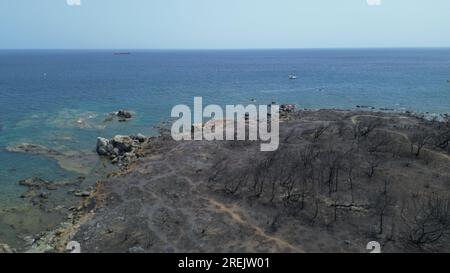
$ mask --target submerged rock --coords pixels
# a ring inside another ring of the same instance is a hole
[[[81,182],[80,178],[74,181],[70,181],[54,182],[45,180],[37,177],[34,177],[18,181],[18,184],[28,188],[25,192],[20,195],[20,197],[26,200],[35,206],[39,206],[41,209],[45,210],[54,209],[54,205],[50,204],[47,207],[48,202],[52,203],[54,201],[52,193],[62,187],[77,185]]]
[[[48,190],[54,190],[55,188],[54,184],[52,182],[36,177],[32,177],[34,178],[30,178],[22,180],[19,181],[19,185],[20,185],[32,188],[39,189],[44,188]]]
[[[16,252],[13,248],[12,249],[9,245],[0,243],[0,254],[10,253],[14,253]]]
[[[58,152],[41,145],[35,144],[25,143],[21,143],[14,146],[10,146],[5,149],[10,152],[23,153],[28,153],[38,155],[47,155],[52,156],[60,155],[62,154]]]
[[[116,116],[115,113],[111,113],[102,121],[105,122],[109,122],[113,121],[115,116]]]
[[[94,165],[98,159],[92,151],[86,151],[68,150],[60,149],[56,150],[37,144],[25,143],[21,143],[16,145],[6,147],[7,152],[22,153],[31,154],[35,155],[44,156],[48,158],[53,159],[57,161],[60,167],[66,170],[79,173],[79,174],[88,175],[91,171]]]

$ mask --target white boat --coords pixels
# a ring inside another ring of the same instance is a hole
[[[292,73],[289,75],[289,79],[292,80],[298,79],[297,78],[297,76],[293,73]]]

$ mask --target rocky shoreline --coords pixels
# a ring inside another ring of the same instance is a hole
[[[102,183],[98,182],[92,190],[69,189],[68,193],[72,194],[77,197],[82,198],[79,205],[68,208],[68,212],[64,220],[57,229],[47,232],[43,232],[32,238],[27,238],[29,247],[23,251],[28,253],[71,252],[66,248],[69,239],[77,228],[84,222],[88,220],[93,212],[93,208],[97,205],[99,192],[101,192],[101,187]],[[120,170],[109,173],[108,177],[118,176],[127,172],[128,167],[139,158],[144,156],[143,150],[148,149],[153,138],[148,138],[141,134],[134,136],[129,136],[117,135],[110,140],[98,137],[96,151],[99,156],[108,158],[111,164],[117,166]],[[19,181],[19,184],[29,189],[20,196],[34,205],[44,208],[48,199],[48,193],[60,187],[66,187],[80,184],[76,181],[60,182],[56,183],[35,177]],[[28,144],[26,145],[19,145],[13,150],[22,152],[26,150],[34,153],[47,154],[48,149],[42,146]],[[12,253],[17,251],[5,244],[1,244],[0,252]],[[57,154],[55,151],[50,154]]]
[[[376,205],[367,193],[377,188],[368,187],[366,183],[383,184],[387,176],[393,185],[395,198],[407,198],[404,192],[424,191],[420,195],[427,196],[429,192],[439,189],[443,193],[450,190],[445,185],[447,178],[448,151],[441,151],[427,142],[419,158],[410,154],[408,148],[415,149],[412,139],[425,128],[438,134],[449,124],[408,113],[393,113],[366,111],[328,110],[304,110],[296,111],[286,106],[283,115],[285,121],[281,127],[282,147],[318,147],[322,154],[332,148],[320,148],[332,144],[350,148],[356,130],[366,130],[371,127],[369,123],[376,121],[377,130],[369,132],[376,139],[365,140],[365,136],[359,140],[359,152],[355,151],[354,157],[361,157],[358,163],[354,162],[356,173],[352,178],[359,193],[345,191],[339,194],[339,199],[333,199],[336,192],[319,198],[319,216],[312,227],[308,225],[309,210],[301,209],[301,219],[292,218],[290,210],[280,213],[272,200],[269,208],[263,198],[247,197],[235,183],[241,178],[236,177],[248,160],[258,162],[260,155],[254,152],[255,145],[250,143],[228,142],[175,142],[167,135],[150,138],[141,135],[131,136],[118,135],[110,139],[98,138],[96,150],[99,155],[105,157],[121,169],[98,183],[92,193],[83,197],[82,205],[73,210],[58,230],[45,234],[33,242],[30,252],[64,252],[69,241],[79,242],[83,252],[126,252],[221,251],[288,252],[318,251],[361,252],[365,241],[375,239],[386,242],[388,251],[414,252],[427,250],[428,248],[417,249],[403,241],[403,233],[398,234],[394,243],[387,231],[372,237],[371,232],[378,229],[377,224],[371,224],[365,217],[377,212]],[[361,227],[355,230],[355,222],[332,221],[350,214]],[[431,185],[428,179],[434,176],[434,169],[439,169],[441,179]],[[402,176],[419,177],[415,184],[404,182]],[[307,237],[317,233],[322,236],[319,242],[308,241]],[[224,241],[212,235],[210,228],[229,239]],[[425,175],[416,172],[415,168],[421,169],[423,164],[429,165]],[[383,216],[396,223],[395,213],[391,212]],[[381,148],[394,142],[397,150]],[[389,167],[380,162],[381,158],[398,167]],[[295,237],[297,229],[302,229],[305,236]],[[377,149],[377,152],[361,153],[363,149]],[[230,166],[222,166],[215,158],[220,158]],[[389,133],[389,141],[377,141],[376,138],[386,137]],[[248,235],[245,239],[236,235],[243,232]],[[369,156],[375,156],[380,157],[375,163]],[[124,236],[131,239],[124,242],[119,241]],[[342,163],[342,171],[347,170],[346,163]],[[406,191],[400,183],[408,183]],[[369,127],[357,127],[364,122]],[[241,158],[244,150],[247,159]],[[292,137],[293,131],[300,135]],[[386,154],[395,152],[394,157]],[[229,179],[221,181],[222,176]]]
[[[78,207],[71,207],[65,221],[61,223],[60,227],[54,230],[48,232],[44,232],[33,238],[29,238],[29,248],[24,252],[33,253],[56,252],[71,252],[66,247],[70,237],[73,236],[73,232],[94,213],[93,208],[97,203],[99,196],[98,192],[102,192],[102,184],[100,180],[92,191],[70,190],[74,195],[83,199]],[[160,144],[169,138],[165,133],[162,128],[159,137],[147,137],[139,133],[136,135],[117,135],[110,139],[98,137],[95,151],[100,157],[107,158],[111,163],[119,168],[119,171],[115,171],[109,174],[108,177],[114,177],[124,175],[130,171],[130,166],[140,158],[145,157],[153,146],[165,146]],[[19,181],[19,184],[29,188],[21,197],[27,199],[35,205],[43,206],[48,198],[47,193],[41,190],[54,190],[54,187],[72,185],[73,182],[60,183],[57,185],[52,182],[43,180],[39,178],[31,178]],[[27,153],[49,156],[49,157],[62,156],[61,152],[40,145],[25,143],[14,146],[8,147],[8,151],[12,152]],[[111,113],[105,122],[110,122],[113,118],[118,117],[120,121],[125,121],[132,118],[131,112],[123,110],[118,110],[120,111]],[[280,114],[281,119],[286,119],[290,113],[295,112],[295,105],[287,104],[280,107]],[[17,251],[3,243],[3,251]]]

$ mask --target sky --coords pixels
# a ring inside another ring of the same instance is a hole
[[[246,0],[0,0],[0,48],[5,49],[198,49],[319,48],[402,47],[450,47],[450,0]]]

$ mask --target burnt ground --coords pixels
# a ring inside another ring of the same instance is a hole
[[[87,213],[64,240],[63,245],[70,240],[80,241],[82,252],[367,252],[366,243],[374,240],[381,243],[383,252],[450,252],[450,155],[448,146],[450,131],[448,124],[435,121],[428,121],[405,114],[321,110],[317,111],[301,111],[291,115],[280,127],[280,148],[274,152],[260,152],[258,142],[215,141],[195,141],[176,142],[164,136],[154,139],[145,150],[146,156],[139,159],[126,170],[98,183],[95,194],[87,202]]]

